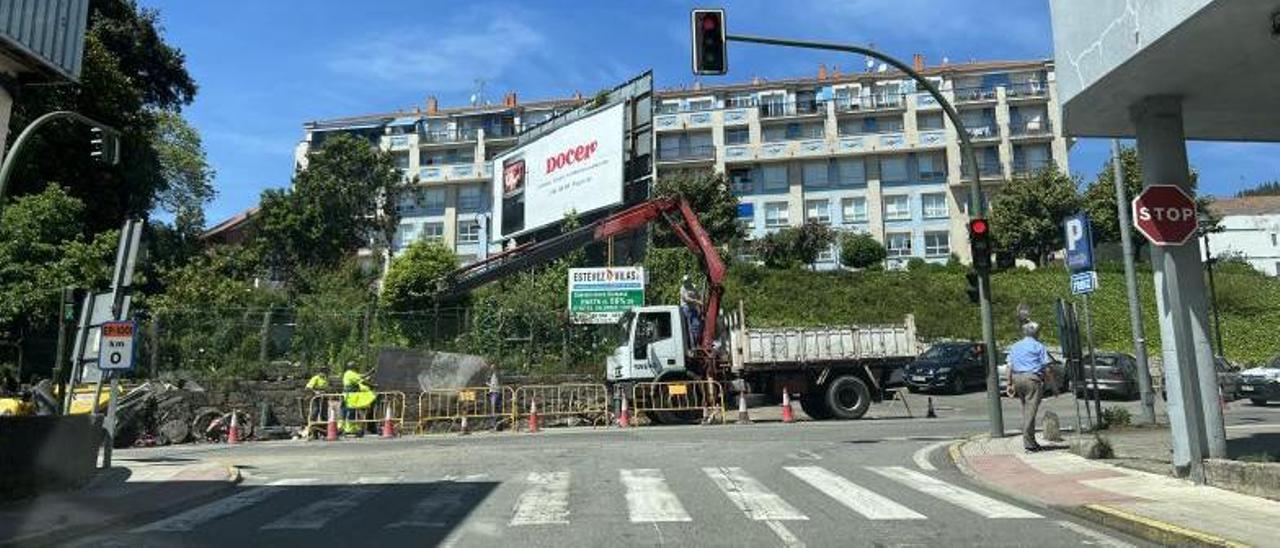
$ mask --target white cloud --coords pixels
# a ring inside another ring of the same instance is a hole
[[[410,89],[431,89],[444,92],[472,89],[476,78],[493,79],[501,75],[526,56],[537,53],[545,41],[544,36],[513,12],[483,10],[447,20],[432,20],[429,25],[391,30],[345,45],[329,62],[329,69],[347,76]]]

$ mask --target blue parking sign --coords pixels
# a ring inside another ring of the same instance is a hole
[[[1068,270],[1072,272],[1079,272],[1092,270],[1094,266],[1092,243],[1091,225],[1086,214],[1082,212],[1064,219],[1065,251],[1065,260]]]

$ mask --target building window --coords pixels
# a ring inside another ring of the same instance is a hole
[[[444,236],[444,227],[442,222],[427,222],[422,225],[421,239],[428,241],[442,241]]]
[[[789,225],[788,202],[771,202],[765,204],[765,224],[766,228],[774,228],[785,227]]]
[[[946,159],[944,154],[938,153],[926,153],[917,155],[917,168],[920,181],[935,181],[940,182],[946,180]]]
[[[846,224],[865,222],[868,220],[867,206],[865,198],[843,198],[841,202],[842,210],[842,221]]]
[[[949,232],[926,232],[924,235],[925,255],[931,257],[946,256],[950,254],[949,241]]]
[[[445,207],[445,190],[442,188],[435,188],[433,189],[427,189],[424,194],[424,209],[427,214],[443,214]]]
[[[726,145],[738,145],[747,144],[749,141],[749,129],[745,127],[738,128],[727,128],[725,131],[725,141]]]
[[[1275,233],[1270,234],[1273,247],[1277,246],[1277,234]]]
[[[688,103],[688,109],[691,111],[701,111],[712,110],[715,105],[715,100],[712,98],[702,98],[698,99],[690,99]]]
[[[912,235],[909,233],[889,233],[886,237],[886,248],[888,257],[906,257],[912,255]]]
[[[910,203],[908,195],[898,195],[896,196],[884,196],[884,217],[886,221],[903,220],[907,220],[911,219]]]
[[[870,118],[865,119],[866,124],[864,127],[867,133],[901,133],[904,129],[904,124],[901,116],[891,116],[893,117]]]
[[[789,186],[787,175],[787,166],[784,164],[763,165],[762,171],[763,185],[764,191],[769,192],[786,191]]]
[[[474,212],[481,209],[483,200],[482,187],[475,185],[463,186],[458,188],[458,207],[461,212]]]
[[[903,156],[887,156],[879,159],[881,180],[882,183],[904,183],[908,181],[908,176],[906,158]]]
[[[944,129],[943,115],[940,111],[936,113],[921,113],[917,115],[917,127],[918,131],[923,131],[940,130]]]
[[[829,163],[825,160],[804,162],[802,166],[803,183],[806,188],[824,188],[829,186],[830,182],[830,168]]]
[[[749,107],[755,104],[754,100],[751,94],[738,94],[730,96],[727,100],[727,104],[728,108],[736,108]]]
[[[410,162],[409,154],[407,153],[395,153],[394,157],[396,168],[403,172],[408,170]]]
[[[770,126],[762,128],[762,140],[765,142],[779,142],[787,140],[787,128],[784,126]]]
[[[731,191],[735,194],[749,194],[754,191],[753,170],[748,168],[729,169],[729,178],[731,187]]]
[[[416,225],[411,223],[404,223],[399,225],[397,233],[398,237],[398,241],[396,244],[396,249],[401,249],[405,247],[416,238]]]
[[[749,202],[738,203],[738,213],[737,222],[742,228],[744,232],[749,233],[754,230],[754,204]]]
[[[657,110],[658,114],[672,114],[678,112],[679,108],[679,101],[664,101],[659,104]]]
[[[921,196],[923,214],[926,219],[945,218],[949,215],[945,193],[936,193],[934,194],[925,194]]]
[[[475,220],[464,220],[458,222],[458,227],[457,244],[475,244],[480,242],[481,236],[481,230],[480,223]]]
[[[835,261],[835,255],[833,249],[830,247],[828,247],[819,252],[816,261],[818,263],[830,263]]]
[[[837,162],[838,181],[841,186],[865,186],[866,181],[865,165],[863,159],[842,159]]]
[[[830,214],[829,200],[806,200],[806,222],[821,224],[830,224],[831,221]]]

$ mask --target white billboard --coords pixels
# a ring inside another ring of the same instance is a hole
[[[493,206],[494,232],[501,240],[561,221],[570,212],[584,213],[622,203],[624,172],[624,103],[618,103],[567,125],[529,143],[498,156],[493,161]]]

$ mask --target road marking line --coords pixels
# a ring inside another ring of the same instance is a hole
[[[447,527],[455,524],[451,522],[449,518],[454,517],[463,506],[465,496],[476,488],[466,483],[442,482],[427,493],[425,498],[417,502],[405,518],[386,525],[385,528],[424,527],[430,528]]]
[[[1015,519],[1042,518],[1040,515],[966,489],[960,488],[927,475],[904,467],[893,466],[891,467],[867,467],[872,471],[920,492],[930,495],[969,510],[988,518],[1003,519]]]
[[[927,519],[924,515],[918,513],[874,492],[857,485],[842,477],[820,467],[783,467],[787,471],[816,489],[865,517],[872,520]]]
[[[918,467],[924,470],[933,471],[938,470],[929,460],[929,456],[935,450],[952,442],[954,440],[948,439],[949,440],[940,441],[926,446],[916,451],[913,455],[913,460]]]
[[[808,520],[808,517],[799,511],[776,494],[768,490],[763,484],[746,474],[742,468],[734,467],[709,468],[703,468],[704,473],[720,488],[731,501],[751,519],[759,521],[798,520]]]
[[[550,524],[567,524],[569,515],[569,501],[570,473],[566,471],[545,473],[533,472],[529,473],[526,480],[531,486],[518,498],[510,526]]]
[[[805,548],[806,545],[800,540],[780,522],[771,520],[763,521],[779,538],[783,542],[783,546],[790,548]]]
[[[231,514],[260,502],[278,492],[274,487],[303,485],[315,482],[316,478],[294,478],[274,481],[264,486],[252,486],[243,492],[220,499],[178,514],[132,530],[131,533],[176,532],[192,531],[196,527],[208,522]]]
[[[373,478],[361,477],[351,486],[338,489],[332,496],[303,507],[261,527],[264,530],[313,530],[322,528],[328,522],[339,515],[357,507],[381,491],[384,485],[390,483],[392,478],[381,477]]]
[[[1119,540],[1104,534],[1100,532],[1070,521],[1060,520],[1057,524],[1072,531],[1092,539],[1101,545],[1111,548],[1134,548],[1134,545]]]
[[[621,480],[626,488],[626,496],[631,522],[635,523],[648,522],[688,522],[692,520],[674,493],[669,489],[660,470],[656,469],[621,469],[620,474]]]

